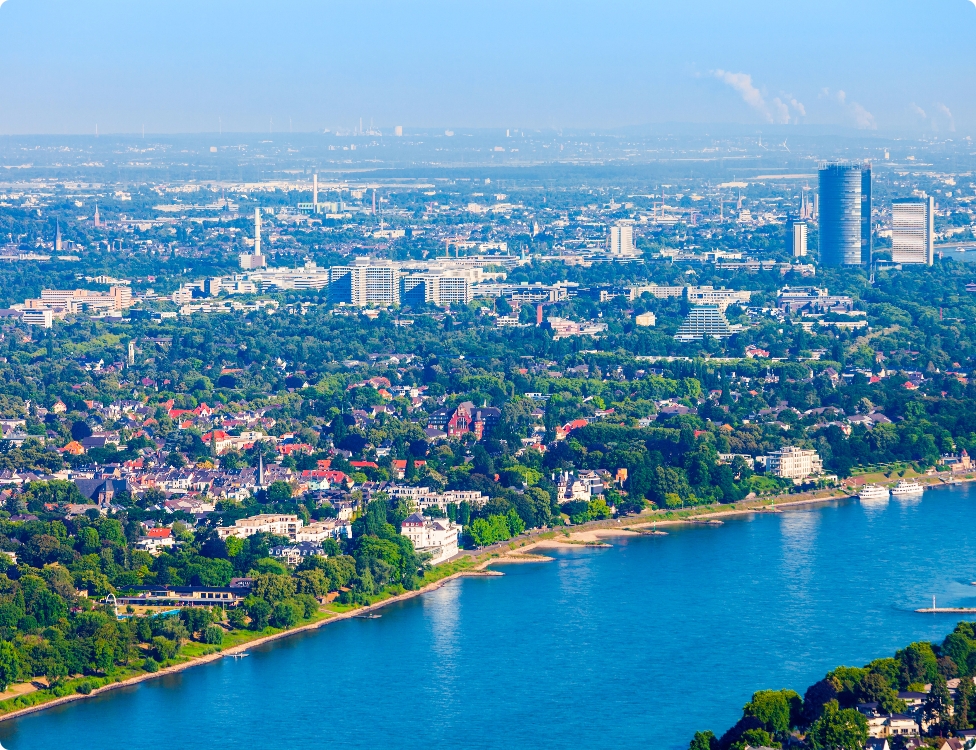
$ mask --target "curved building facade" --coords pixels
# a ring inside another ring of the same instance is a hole
[[[820,263],[826,266],[859,265],[871,263],[871,166],[833,163],[824,165],[819,172],[820,250]]]

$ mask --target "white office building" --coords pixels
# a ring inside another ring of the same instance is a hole
[[[357,264],[348,266],[338,266],[330,268],[330,294],[334,303],[343,303],[359,307],[374,306],[392,306],[400,304],[400,272],[398,267],[392,264],[369,263]]]
[[[42,309],[28,309],[22,310],[22,319],[25,324],[33,326],[38,326],[49,329],[53,327],[53,313],[51,309],[44,308]]]
[[[934,258],[934,199],[930,196],[892,200],[892,259],[894,263],[932,265]]]
[[[808,253],[808,226],[806,222],[794,222],[792,225],[792,251],[793,257],[805,257]]]
[[[619,222],[610,228],[610,234],[608,240],[608,253],[612,256],[633,256],[639,254],[634,243],[633,232],[633,226],[628,222]]]
[[[456,304],[467,304],[473,299],[470,282],[464,273],[436,272],[417,273],[404,276],[402,282],[402,296],[405,303],[416,305],[426,303],[446,307]]]

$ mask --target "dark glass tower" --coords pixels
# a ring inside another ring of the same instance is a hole
[[[862,265],[870,264],[872,252],[871,213],[871,165],[857,165],[832,163],[822,166],[819,172],[820,252],[820,263],[827,266]]]

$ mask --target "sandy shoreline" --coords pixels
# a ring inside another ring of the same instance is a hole
[[[363,615],[397,602],[404,601],[440,588],[448,582],[461,577],[482,577],[502,574],[483,570],[482,565],[477,568],[459,571],[416,590],[397,595],[371,605],[335,615],[322,620],[277,633],[261,637],[216,653],[194,658],[186,662],[161,669],[157,672],[140,674],[93,690],[87,695],[77,693],[0,715],[0,722],[9,720],[52,708],[72,702],[89,698],[111,691],[179,672],[224,658],[270,642],[320,628],[333,623]]]
[[[524,542],[523,546],[499,550],[472,568],[456,572],[416,590],[393,596],[380,602],[339,614],[292,629],[261,637],[216,653],[194,658],[187,662],[162,669],[155,673],[145,673],[95,689],[88,695],[74,694],[0,715],[0,722],[20,717],[161,677],[215,661],[273,641],[320,628],[329,624],[363,615],[397,602],[404,601],[440,588],[448,582],[458,578],[504,575],[500,572],[488,570],[493,565],[551,562],[554,558],[534,552],[541,549],[588,546],[609,547],[604,538],[618,536],[640,536],[649,528],[694,524],[702,522],[759,513],[775,513],[784,508],[812,505],[850,499],[856,495],[843,494],[788,501],[769,506],[763,505],[661,520],[636,518],[634,523],[606,526],[587,528],[572,532],[562,538],[548,537]],[[951,485],[932,483],[925,488]]]

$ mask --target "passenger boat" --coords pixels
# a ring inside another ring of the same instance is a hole
[[[877,501],[888,500],[890,496],[889,490],[885,487],[873,484],[863,485],[858,494],[859,499],[863,501]]]
[[[918,495],[923,493],[924,487],[918,482],[914,480],[908,480],[902,479],[897,484],[892,491],[892,495],[896,497]]]

